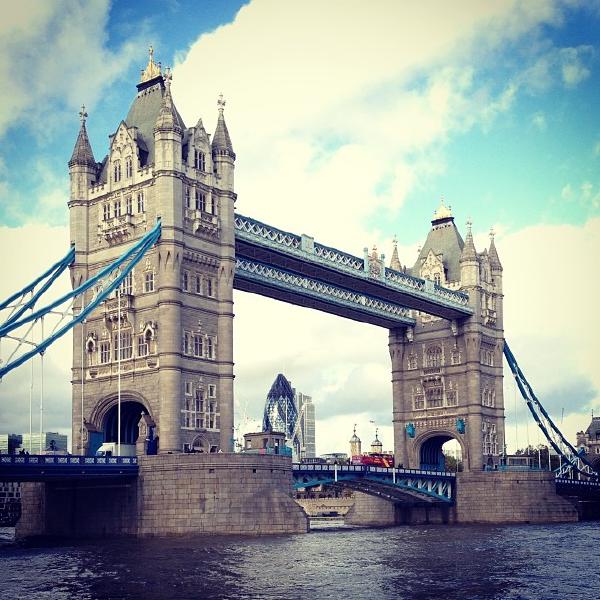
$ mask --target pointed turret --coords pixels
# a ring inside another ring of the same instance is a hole
[[[402,266],[399,260],[398,252],[397,247],[397,239],[394,235],[393,244],[393,250],[391,259],[390,264],[390,268],[397,271],[402,271]]]
[[[494,240],[495,234],[494,230],[491,228],[490,235],[490,245],[488,253],[490,264],[493,271],[501,271],[503,270],[497,251]]]
[[[225,101],[221,93],[217,102],[219,114],[217,124],[212,142],[212,154],[214,169],[216,176],[218,187],[233,193],[234,185],[234,170],[236,157],[224,118],[224,113]]]
[[[382,449],[383,447],[382,443],[378,438],[378,427],[376,430],[376,436],[371,445],[371,452],[376,453],[382,453]]]
[[[472,233],[472,223],[469,219],[467,222],[467,237],[466,235],[464,246],[461,253],[460,262],[461,264],[470,261],[477,261],[477,253],[474,244]]]
[[[467,222],[467,233],[460,258],[461,282],[461,287],[470,287],[479,285],[479,263],[476,250],[474,244],[472,233],[472,223],[469,218]]]
[[[208,142],[209,140],[208,135],[204,127],[202,119],[203,118],[199,118],[197,123],[194,129],[194,139],[197,141]]]
[[[230,156],[234,161],[236,157],[234,150],[233,149],[229,133],[224,118],[224,109],[226,102],[221,93],[217,102],[219,114],[217,124],[213,138],[212,145],[212,150],[213,156],[217,154]]]
[[[85,112],[85,106],[82,105],[81,110],[79,114],[81,119],[81,124],[79,132],[73,151],[71,158],[67,164],[70,168],[76,165],[79,166],[86,166],[96,168],[97,164],[94,158],[92,149],[89,140],[85,124],[87,116],[87,112]]]
[[[162,131],[173,131],[181,135],[182,129],[179,123],[178,115],[173,103],[170,87],[172,76],[170,71],[167,67],[164,77],[165,92],[162,99],[160,111],[156,120],[154,130],[155,134]]]

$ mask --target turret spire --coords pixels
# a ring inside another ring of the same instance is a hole
[[[89,140],[86,128],[86,119],[88,115],[83,104],[79,113],[81,124],[79,132],[71,158],[68,163],[69,168],[76,165],[95,167],[97,166]]]
[[[393,250],[391,259],[390,264],[390,268],[397,271],[402,271],[402,266],[399,260],[398,252],[397,247],[397,239],[394,235],[393,242]]]
[[[494,240],[495,236],[494,228],[491,228],[490,233],[490,245],[488,253],[489,257],[490,264],[493,269],[497,271],[502,271],[502,267],[497,251]]]
[[[159,131],[172,130],[181,133],[182,129],[179,124],[179,120],[172,99],[170,88],[172,77],[171,71],[169,67],[167,67],[163,76],[165,88],[160,110],[156,121],[154,130],[155,132]]]
[[[217,124],[213,138],[212,145],[212,151],[213,155],[218,154],[222,154],[229,155],[234,161],[236,157],[224,118],[224,110],[226,103],[222,93],[220,94],[217,103],[219,115]]]
[[[461,254],[460,261],[461,263],[466,261],[477,260],[477,255],[476,250],[474,244],[472,233],[472,223],[469,217],[466,224],[467,226],[467,233],[463,249]]]

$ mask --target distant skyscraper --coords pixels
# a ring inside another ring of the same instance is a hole
[[[292,449],[295,460],[304,457],[316,457],[315,432],[315,408],[311,397],[293,389],[291,384],[283,374],[278,374],[267,396],[263,420],[263,431],[279,431],[285,433],[288,444]]]
[[[301,437],[301,447],[300,458],[312,458],[316,457],[315,415],[315,408],[311,397],[295,390],[295,394],[294,398],[299,417],[299,426]]]

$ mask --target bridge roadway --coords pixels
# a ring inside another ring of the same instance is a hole
[[[294,487],[297,489],[313,487],[319,485],[328,485],[341,486],[383,498],[393,502],[416,506],[454,503],[455,495],[456,473],[379,467],[360,465],[338,465],[293,463],[293,471]]]
[[[412,309],[449,319],[456,319],[472,315],[473,311],[468,302],[468,295],[462,292],[448,289],[429,281],[411,276],[380,265],[379,273],[371,273],[367,260],[315,242],[308,236],[290,233],[236,213],[235,218],[236,274],[234,287],[243,291],[248,291],[305,306],[307,300],[317,309],[386,327],[412,324],[408,310]],[[291,280],[290,275],[297,275],[309,280],[314,288],[328,286],[364,297],[368,302],[375,301],[389,304],[393,309],[383,311],[388,313],[387,323],[383,318],[371,320],[369,312],[361,308],[359,299],[352,311],[346,306],[339,306],[334,297],[321,294],[306,295],[307,285],[296,285],[295,289],[281,285],[281,279]]]
[[[63,455],[42,455],[2,454],[0,458],[0,481],[23,482],[36,482],[90,480],[121,480],[135,478],[138,474],[137,457],[106,457]]]

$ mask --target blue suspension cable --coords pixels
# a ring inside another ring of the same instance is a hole
[[[65,301],[84,292],[99,280],[119,267],[125,260],[130,259],[130,261],[116,278],[86,306],[69,322],[39,344],[33,349],[0,368],[0,379],[6,374],[36,355],[42,353],[55,341],[76,325],[81,322],[118,287],[150,248],[158,241],[161,233],[161,225],[159,220],[154,228],[149,232],[136,244],[119,258],[101,271],[97,275],[85,282],[77,288],[51,304],[19,322],[12,323],[0,329],[0,334],[4,335],[11,330],[46,314],[51,310]]]

